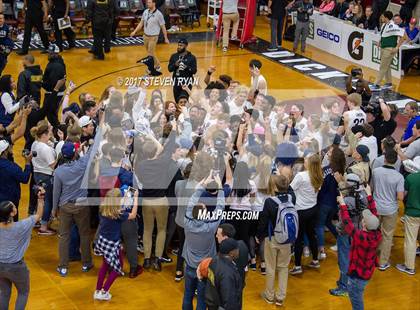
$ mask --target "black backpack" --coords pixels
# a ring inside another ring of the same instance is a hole
[[[218,265],[219,257],[217,256],[212,259],[212,260],[209,266],[208,271],[208,275],[206,283],[205,294],[205,302],[208,309],[218,309],[221,303],[220,301],[220,297],[218,291],[216,287],[215,277],[216,273],[217,275],[219,263]]]

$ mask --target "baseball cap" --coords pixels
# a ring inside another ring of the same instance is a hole
[[[0,140],[0,155],[6,150],[7,150],[10,145],[6,140]]]
[[[369,152],[369,148],[365,145],[358,145],[356,148],[357,153],[359,153],[362,158],[362,159],[364,162],[368,162],[370,161],[368,156]]]
[[[228,254],[233,250],[238,249],[238,243],[235,239],[231,238],[229,238],[224,240],[220,243],[219,252],[222,254]]]
[[[48,53],[54,53],[58,54],[60,51],[59,47],[55,44],[50,44],[48,48]]]
[[[179,139],[178,143],[177,143],[181,149],[185,149],[190,150],[193,145],[192,141],[188,139],[184,138],[180,138],[182,139]]]
[[[380,223],[378,217],[372,214],[372,212],[368,209],[366,209],[362,211],[362,216],[367,229],[370,230],[374,230],[378,229]]]
[[[178,42],[179,43],[183,44],[188,45],[188,40],[185,38],[180,38]]]
[[[296,145],[293,143],[285,142],[278,145],[276,151],[276,158],[275,160],[276,164],[280,163],[287,166],[289,165],[293,165],[295,162],[299,157],[298,149]]]
[[[260,126],[256,126],[253,131],[254,134],[259,135],[263,135],[265,134],[265,130],[264,127]]]
[[[63,144],[63,145],[61,149],[61,154],[62,154],[64,158],[68,158],[69,159],[73,158],[74,154],[75,154],[76,150],[74,143],[67,141]]]
[[[92,124],[92,121],[90,117],[85,115],[86,116],[82,116],[79,120],[78,123],[81,128],[82,128],[90,124],[91,122]]]
[[[412,24],[414,24],[414,26],[417,22],[416,18],[412,17],[414,18],[411,18],[409,23]]]
[[[353,173],[350,173],[346,175],[346,183],[350,185],[353,185],[360,184],[359,188],[358,189],[359,191],[362,190],[361,180],[359,176],[358,175]]]

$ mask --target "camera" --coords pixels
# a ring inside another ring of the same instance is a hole
[[[346,192],[346,197],[353,197],[355,201],[354,205],[349,205],[348,207],[348,211],[351,218],[360,216],[363,210],[367,208],[366,199],[366,194],[364,190],[365,183],[360,182],[352,180],[347,180],[347,184],[348,183],[352,184],[350,186],[343,189],[341,190],[345,192]]]
[[[39,183],[33,186],[33,188],[32,188],[34,193],[37,195],[41,189],[45,189],[46,188],[46,184],[42,182]]]
[[[227,150],[226,144],[226,140],[222,138],[219,137],[214,139],[214,147],[217,152],[218,152],[218,156],[223,156],[224,154]]]
[[[356,77],[362,75],[362,69],[360,68],[355,68],[351,70],[351,75],[352,77]]]
[[[32,152],[32,157],[37,157],[37,152],[35,151],[31,152],[31,151],[27,149],[23,149],[25,150],[22,150],[22,156],[25,157],[29,156]]]
[[[127,191],[127,195],[129,198],[133,198],[135,195],[136,189],[135,189],[132,187],[128,187]]]
[[[382,99],[378,96],[374,98],[366,105],[362,105],[362,109],[365,113],[369,113],[375,115],[373,116],[378,117],[382,115],[382,111],[381,106],[379,100]]]
[[[171,122],[175,120],[175,116],[172,114],[170,115],[169,116],[169,122]]]

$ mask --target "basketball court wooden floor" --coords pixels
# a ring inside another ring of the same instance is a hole
[[[58,262],[57,236],[41,237],[34,232],[32,241],[25,258],[31,272],[31,291],[27,309],[33,310],[102,309],[181,309],[184,283],[174,282],[175,263],[165,264],[162,272],[145,272],[136,279],[118,278],[112,288],[113,299],[109,302],[93,301],[92,296],[96,282],[97,270],[101,262],[100,258],[94,257],[95,268],[88,273],[82,273],[80,262],[71,263],[67,278],[60,277],[55,270]],[[216,65],[217,69],[216,75],[223,73],[229,74],[245,85],[249,85],[248,61],[256,57],[263,62],[262,72],[267,79],[269,87],[279,99],[299,99],[343,95],[341,91],[249,52],[232,47],[227,54],[223,54],[213,42],[190,43],[189,49],[197,56],[199,69],[197,75],[202,81],[209,66]],[[144,56],[144,48],[140,46],[114,48],[104,62],[92,60],[86,49],[80,49],[62,53],[67,65],[68,78],[80,86],[71,97],[71,101],[77,101],[78,93],[88,91],[98,98],[107,85],[117,85],[119,78],[143,76],[144,68],[135,65],[135,61]],[[337,254],[328,249],[333,243],[331,236],[327,234],[327,259],[321,263],[321,270],[314,271],[306,268],[303,276],[289,277],[288,293],[284,309],[351,309],[350,303],[347,298],[329,296],[328,289],[333,288],[338,277]],[[376,271],[366,290],[366,309],[394,309],[405,310],[420,309],[420,275],[410,276],[401,273],[393,267],[384,272]],[[259,272],[249,271],[244,292],[244,310],[265,309],[274,309],[275,305],[268,305],[258,296],[264,288],[264,277]],[[350,64],[309,46],[306,56],[340,70],[349,72]],[[408,96],[416,98],[420,97],[419,78],[414,76],[397,81],[398,91]],[[392,264],[403,262],[403,233],[399,222],[391,258]],[[158,55],[163,67],[166,68],[170,55],[176,51],[176,44],[158,46]],[[16,78],[22,66],[19,58],[13,53],[5,70]],[[268,40],[269,34],[267,23],[263,18],[258,18],[256,34]],[[26,214],[26,207],[28,203],[28,186],[22,186],[21,215]],[[22,140],[15,147],[15,157],[19,164],[23,166],[21,155]],[[47,62],[46,56],[34,51],[38,63],[44,68]],[[368,70],[364,70],[366,78],[373,79],[375,72]],[[168,99],[172,97],[171,89],[166,87]],[[417,257],[416,267],[420,272],[420,259]],[[291,49],[290,43],[286,42],[284,47]],[[143,263],[143,256],[139,255],[139,261]],[[166,69],[163,75],[170,76]],[[310,262],[305,258],[304,264]]]

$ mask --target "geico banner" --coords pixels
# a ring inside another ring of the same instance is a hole
[[[325,51],[332,54],[335,54],[341,50],[342,42],[342,31],[340,27],[334,27],[331,21],[329,16],[326,15],[314,14],[309,23],[309,34],[307,39],[307,43]]]
[[[367,67],[378,71],[380,63],[380,35],[376,34],[372,31],[365,30],[354,26],[331,16],[314,12],[310,20],[309,34],[307,39],[307,43],[322,50],[359,65]],[[393,77],[401,78],[401,50],[393,59],[391,67]]]

